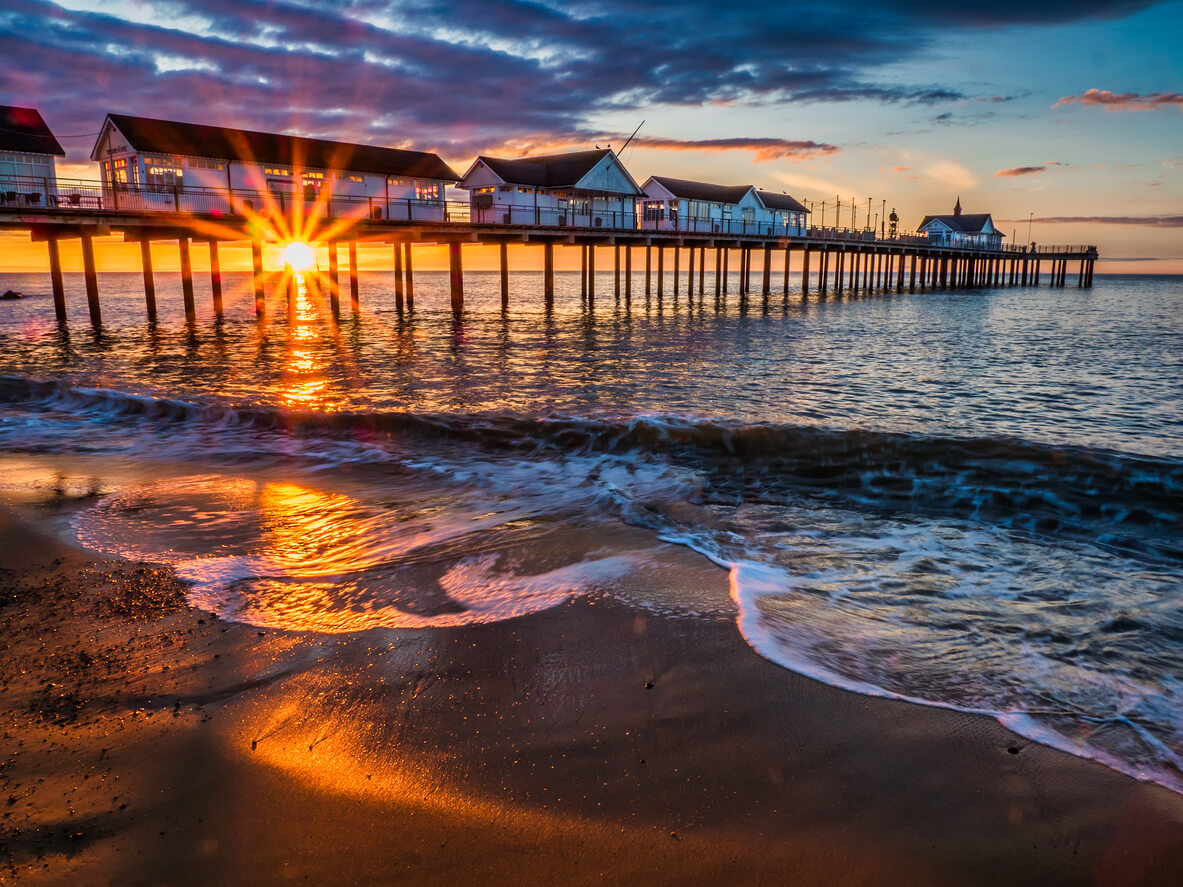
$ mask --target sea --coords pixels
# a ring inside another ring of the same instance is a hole
[[[29,296],[0,304],[0,500],[28,514],[60,501],[59,532],[100,553],[172,564],[197,607],[261,627],[336,634],[480,624],[524,617],[577,599],[613,597],[669,618],[732,621],[756,653],[788,669],[854,692],[985,714],[1029,738],[1183,793],[1183,277],[1098,275],[1092,288],[1017,287],[803,294],[798,278],[740,299],[737,273],[723,295],[692,293],[668,271],[661,296],[636,273],[630,294],[618,293],[612,273],[597,274],[594,299],[581,296],[579,273],[559,273],[554,307],[544,305],[540,273],[513,272],[508,312],[502,311],[497,273],[467,272],[464,314],[449,311],[447,274],[418,271],[413,312],[396,309],[393,274],[362,272],[359,309],[332,316],[321,277],[268,281],[268,316],[255,319],[249,275],[224,274],[226,316],[214,319],[208,281],[198,280],[196,321],[186,323],[176,275],[157,273],[158,320],[147,322],[140,274],[100,274],[103,328],[89,326],[81,275],[66,275],[70,320],[56,322],[46,275],[0,275],[0,286]],[[703,569],[644,584],[629,577],[662,572],[672,546]]]

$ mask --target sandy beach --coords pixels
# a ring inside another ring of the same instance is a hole
[[[1171,884],[1183,876],[1183,797],[1023,740],[989,719],[854,695],[803,678],[757,657],[727,620],[656,617],[617,603],[585,599],[529,617],[472,628],[328,635],[275,632],[222,622],[186,605],[182,588],[166,567],[97,559],[6,513],[1,537],[4,755],[1,883],[107,885],[357,883]]]

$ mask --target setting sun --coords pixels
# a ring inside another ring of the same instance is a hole
[[[312,268],[315,263],[315,257],[313,249],[306,243],[299,241],[292,241],[284,247],[284,257],[286,264],[296,271],[302,271]]]

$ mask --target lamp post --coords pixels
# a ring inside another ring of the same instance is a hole
[[[1030,244],[1031,242],[1031,227],[1033,219],[1033,210],[1029,215],[1029,222],[1027,238],[1027,243]]]
[[[880,235],[880,239],[885,239],[886,211],[886,202],[883,198],[880,217],[880,226],[881,230]]]

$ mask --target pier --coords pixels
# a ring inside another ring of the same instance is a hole
[[[464,311],[463,246],[474,244],[498,245],[502,309],[510,310],[508,246],[538,247],[542,255],[544,304],[554,305],[555,249],[580,248],[581,294],[590,306],[596,301],[596,262],[614,272],[614,296],[632,297],[634,260],[644,262],[644,294],[665,297],[666,268],[673,269],[672,293],[727,295],[729,267],[738,266],[740,299],[788,292],[791,273],[800,273],[802,292],[819,296],[874,289],[915,290],[1038,285],[1046,271],[1053,286],[1091,287],[1098,252],[1095,246],[979,247],[936,245],[916,235],[878,236],[873,231],[810,226],[801,233],[778,232],[774,227],[743,224],[696,231],[694,220],[684,220],[686,230],[638,229],[636,217],[623,214],[592,226],[565,224],[563,219],[512,218],[501,222],[474,220],[468,203],[434,203],[427,214],[412,200],[401,206],[362,200],[301,201],[256,213],[239,208],[267,205],[270,195],[211,195],[206,211],[145,207],[130,193],[78,182],[66,199],[0,205],[0,229],[29,232],[33,240],[47,242],[55,311],[60,321],[67,317],[59,243],[80,240],[89,317],[94,326],[102,325],[102,314],[93,238],[114,234],[141,247],[146,317],[155,318],[156,302],[150,243],[168,241],[178,243],[185,314],[191,322],[196,316],[191,255],[197,244],[209,251],[214,314],[223,313],[219,247],[225,242],[248,242],[253,255],[255,312],[266,315],[262,244],[288,225],[272,225],[276,212],[295,219],[323,217],[325,236],[309,235],[308,243],[328,245],[328,282],[334,314],[340,307],[340,246],[345,245],[350,305],[357,311],[363,298],[357,263],[357,244],[387,244],[392,250],[397,308],[414,309],[414,246],[447,246],[451,310]]]

